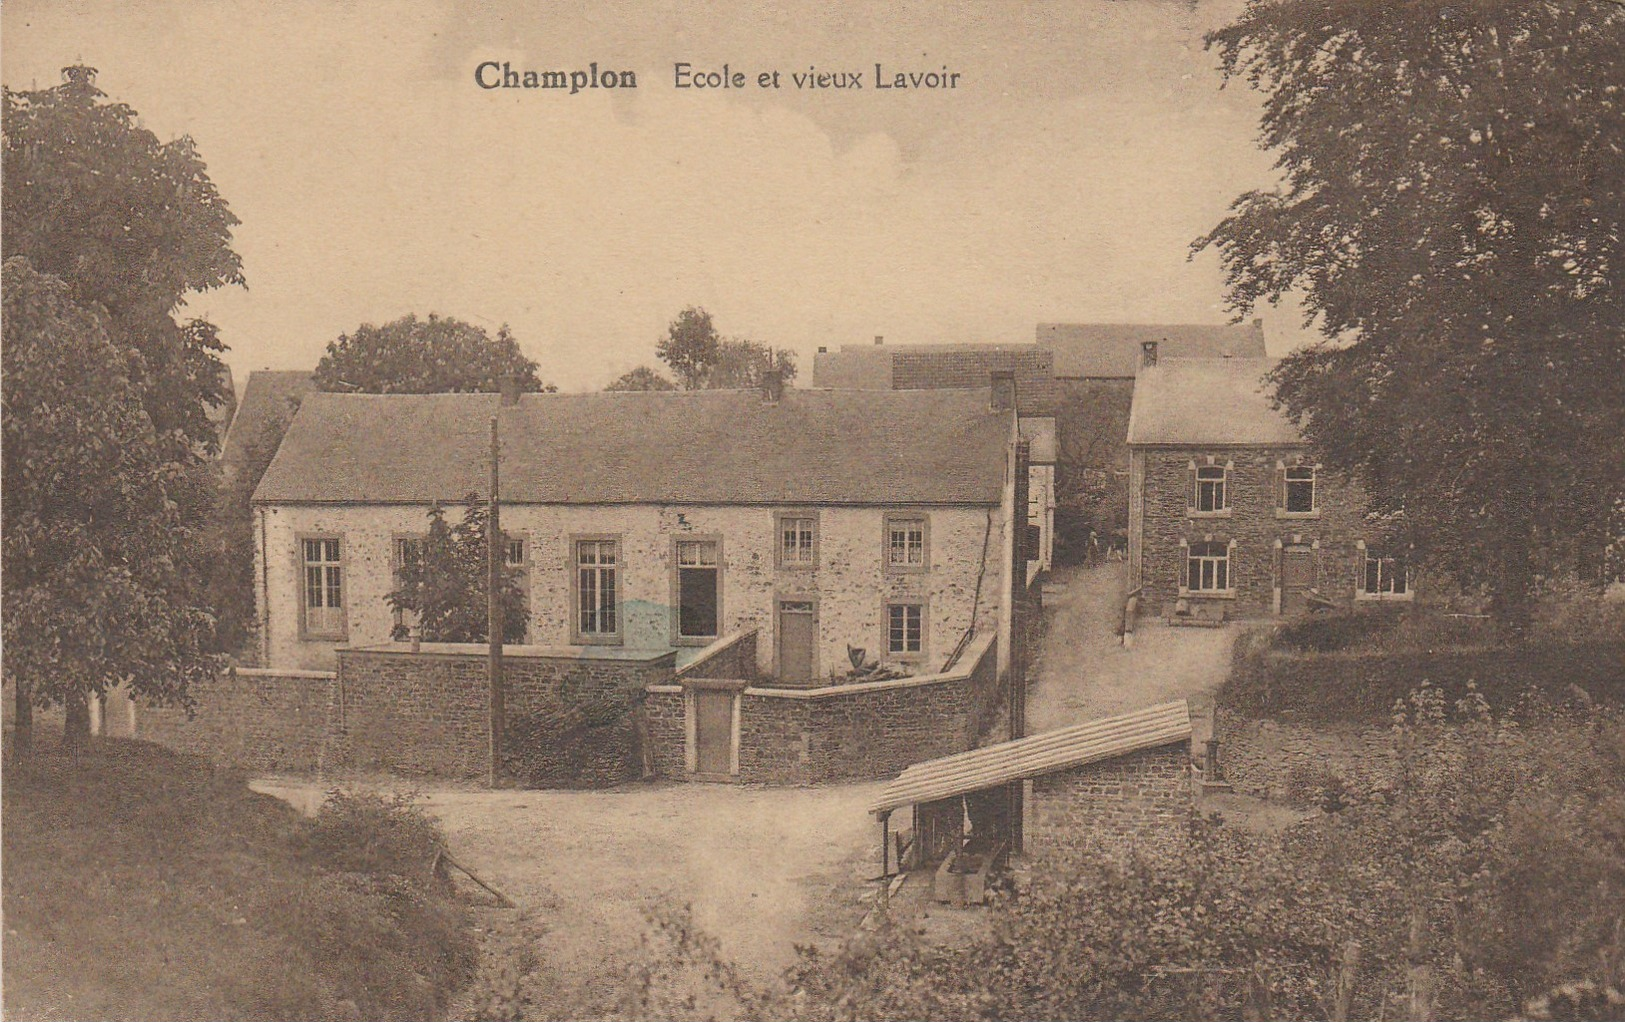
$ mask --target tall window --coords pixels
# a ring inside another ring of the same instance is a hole
[[[530,586],[527,541],[523,536],[504,535],[503,564],[509,569],[517,572],[517,581],[521,596],[521,605],[524,609],[524,629],[520,636],[528,642],[529,636],[529,619]]]
[[[342,636],[345,626],[340,541],[336,538],[315,538],[302,540],[304,576],[304,625],[306,634],[324,636]]]
[[[1192,592],[1220,592],[1230,590],[1230,548],[1228,543],[1210,541],[1190,544],[1187,557],[1187,589]]]
[[[1195,509],[1199,512],[1218,512],[1227,509],[1226,479],[1227,471],[1224,466],[1204,466],[1197,469],[1196,479]]]
[[[576,559],[578,602],[578,631],[581,636],[604,638],[617,636],[619,628],[617,598],[618,543],[614,540],[581,540],[576,542]]]
[[[816,519],[809,516],[786,516],[779,518],[779,566],[784,567],[812,567],[816,561]]]
[[[1365,565],[1363,591],[1364,595],[1374,597],[1388,596],[1392,597],[1405,596],[1409,591],[1407,566],[1402,556],[1384,556],[1377,552],[1367,550],[1365,554]]]
[[[926,520],[922,517],[899,517],[887,518],[887,545],[886,562],[889,568],[923,570],[927,563]]]
[[[888,653],[894,655],[920,654],[923,650],[923,607],[919,604],[889,604],[887,608],[888,626]]]
[[[1315,510],[1316,492],[1316,472],[1313,466],[1287,467],[1284,472],[1284,510],[1290,514],[1311,513]]]
[[[719,542],[713,540],[678,540],[677,544],[678,598],[678,637],[712,639],[718,635],[720,594]]]

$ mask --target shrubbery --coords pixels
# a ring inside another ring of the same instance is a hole
[[[584,696],[567,686],[545,698],[536,712],[509,716],[504,733],[504,758],[506,771],[528,787],[594,788],[611,786],[636,779],[640,775],[641,751],[630,697],[623,695],[596,697]]]

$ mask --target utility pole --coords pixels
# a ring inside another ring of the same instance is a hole
[[[487,526],[488,608],[488,657],[490,758],[488,783],[493,789],[497,786],[500,775],[505,705],[503,678],[503,618],[501,602],[501,575],[504,562],[500,524],[498,415],[493,415],[490,425],[490,484]]]

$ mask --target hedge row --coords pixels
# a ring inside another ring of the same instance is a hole
[[[641,751],[630,698],[579,700],[568,694],[550,699],[539,712],[509,717],[504,730],[504,756],[507,773],[529,788],[606,788],[638,779],[641,772]]]
[[[1305,652],[1278,648],[1267,634],[1242,635],[1236,644],[1230,676],[1217,696],[1225,707],[1249,718],[1266,718],[1288,713],[1306,719],[1336,722],[1368,722],[1388,719],[1396,702],[1425,682],[1441,690],[1452,703],[1467,694],[1470,683],[1495,708],[1510,708],[1532,690],[1556,702],[1576,696],[1576,687],[1592,700],[1625,704],[1625,642],[1613,641],[1509,647],[1390,651]]]

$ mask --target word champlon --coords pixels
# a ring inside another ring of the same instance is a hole
[[[872,79],[866,69],[826,70],[810,64],[805,71],[772,69],[755,72],[735,70],[726,62],[719,68],[698,68],[690,62],[676,62],[673,67],[673,86],[679,89],[724,90],[749,88],[815,90],[957,90],[962,74],[943,65],[939,70],[899,71],[874,63]],[[474,82],[482,89],[559,90],[571,95],[589,90],[638,88],[637,74],[630,70],[601,69],[595,61],[582,70],[543,70],[516,68],[506,61],[486,60],[475,65]]]

